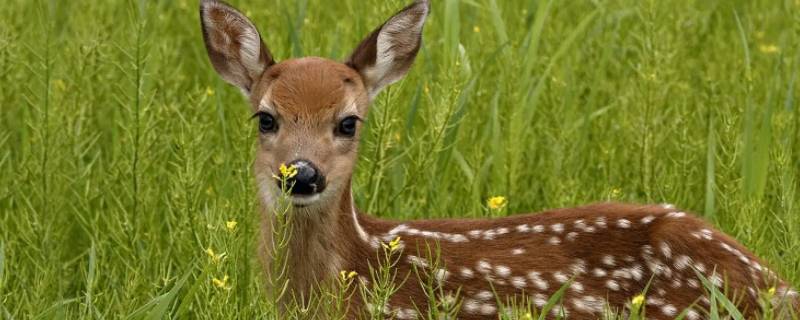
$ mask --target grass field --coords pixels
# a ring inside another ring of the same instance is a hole
[[[378,96],[368,119],[353,188],[358,207],[384,218],[465,217],[500,215],[611,200],[647,203],[668,202],[701,215],[748,246],[797,287],[800,283],[800,112],[800,0],[647,0],[575,1],[553,0],[434,0],[423,47],[408,78]],[[257,200],[250,167],[257,134],[244,97],[214,74],[202,45],[196,0],[156,1],[79,1],[7,0],[0,7],[0,319],[82,319],[150,316],[199,319],[248,319],[273,315],[275,308],[265,299],[255,254]],[[254,19],[276,58],[313,55],[343,59],[361,38],[408,1],[250,1],[230,1]],[[508,209],[498,212],[486,209],[486,198],[498,195],[508,197]],[[204,252],[209,248],[225,256],[216,263]],[[229,277],[221,289],[211,279],[222,279]]]

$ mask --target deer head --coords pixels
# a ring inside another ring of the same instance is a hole
[[[259,145],[255,163],[255,171],[262,195],[268,205],[281,190],[274,176],[282,164],[294,166],[298,172],[291,180],[291,200],[295,207],[310,208],[326,206],[349,188],[349,182],[356,159],[362,122],[366,118],[370,101],[386,86],[399,80],[408,72],[420,47],[423,25],[429,10],[427,1],[417,1],[400,11],[375,30],[360,43],[345,62],[316,57],[307,57],[276,62],[253,23],[239,11],[221,1],[203,0],[201,4],[201,21],[206,48],[213,66],[224,80],[238,87],[250,101],[254,119],[258,120]]]

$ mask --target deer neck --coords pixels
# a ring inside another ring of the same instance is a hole
[[[300,208],[290,207],[291,223],[291,236],[288,242],[287,267],[290,288],[295,295],[308,297],[308,293],[319,285],[334,277],[341,271],[353,269],[349,262],[353,256],[367,249],[369,236],[360,222],[364,219],[357,211],[354,205],[349,182],[341,193],[326,205]],[[261,255],[265,267],[268,273],[274,260],[274,243],[272,228],[276,224],[275,203],[264,203],[262,215]]]

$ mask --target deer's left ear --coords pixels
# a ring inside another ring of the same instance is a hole
[[[200,7],[201,26],[208,55],[215,69],[224,80],[240,88],[248,97],[264,70],[275,63],[269,51],[262,41],[260,34],[252,22],[244,15],[224,2],[216,0],[201,0]]]
[[[427,0],[418,0],[393,16],[361,42],[347,60],[346,64],[358,71],[363,79],[371,99],[379,93],[382,88],[399,80],[408,72],[420,48],[423,26],[429,11],[429,5]]]

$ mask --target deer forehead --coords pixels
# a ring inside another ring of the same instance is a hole
[[[344,64],[332,60],[315,57],[306,57],[281,62],[270,67],[264,72],[258,87],[252,96],[255,107],[263,111],[274,111],[286,116],[291,116],[321,119],[345,113],[358,114],[365,112],[368,102],[368,95],[360,76],[356,71]]]

